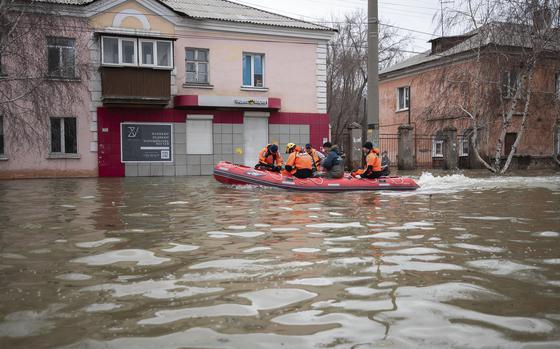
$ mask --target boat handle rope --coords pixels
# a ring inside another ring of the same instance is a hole
[[[309,178],[311,181],[317,185],[322,185],[324,182],[323,178],[318,178],[320,181],[320,183],[316,182],[317,181],[313,180],[317,178]]]

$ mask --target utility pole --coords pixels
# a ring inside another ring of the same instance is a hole
[[[368,71],[367,94],[367,112],[368,136],[374,144],[374,145],[379,146],[379,76],[378,63],[379,59],[378,54],[378,27],[379,23],[378,18],[378,0],[368,0]]]

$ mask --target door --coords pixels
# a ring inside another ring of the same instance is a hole
[[[244,116],[244,165],[253,167],[258,161],[258,151],[268,144],[268,118],[264,117],[250,117]]]

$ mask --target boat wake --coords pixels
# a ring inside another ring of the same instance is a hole
[[[560,176],[548,176],[526,177],[517,176],[507,177],[500,177],[496,176],[486,177],[468,177],[462,174],[456,174],[440,176],[435,176],[431,173],[425,172],[416,180],[420,187],[417,191],[406,194],[426,194],[453,193],[461,191],[478,191],[499,189],[526,188],[542,188],[560,192]]]

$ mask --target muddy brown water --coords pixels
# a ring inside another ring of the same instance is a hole
[[[149,178],[0,181],[0,348],[394,348],[560,348],[560,176],[489,178],[470,178],[460,175],[436,177],[426,174],[419,178],[423,188],[415,193],[301,193],[270,189],[227,187],[209,178]]]

